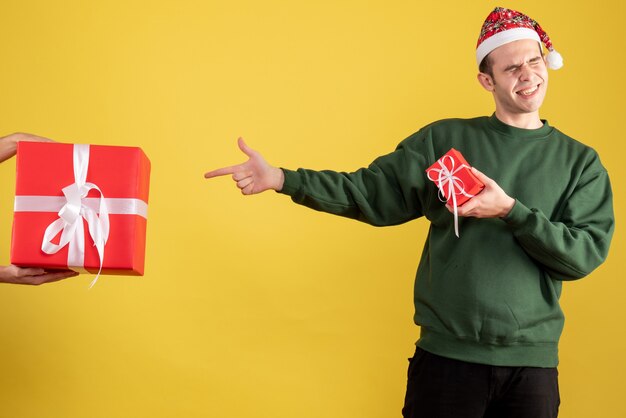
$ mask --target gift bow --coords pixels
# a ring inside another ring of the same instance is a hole
[[[436,182],[438,189],[438,193],[439,199],[443,202],[447,202],[451,196],[452,200],[454,213],[454,221],[455,235],[459,238],[458,225],[458,208],[456,196],[457,194],[461,194],[467,197],[474,197],[474,195],[468,194],[465,190],[463,180],[454,175],[464,168],[472,168],[462,163],[459,167],[455,168],[455,159],[448,155],[446,155],[437,161],[437,162],[441,168],[433,168],[427,172],[427,175],[430,180]],[[450,168],[449,170],[445,163],[446,159],[450,160]],[[437,176],[436,178],[431,178],[431,172],[435,172]]]
[[[103,193],[97,185],[86,181],[87,172],[89,164],[89,145],[81,144],[74,144],[73,149],[73,165],[75,182],[62,189],[66,202],[58,212],[59,218],[52,222],[45,230],[41,248],[46,254],[55,254],[68,244],[68,266],[83,268],[85,251],[85,237],[83,219],[87,222],[89,233],[93,241],[98,253],[100,265],[98,273],[92,282],[90,288],[95,284],[102,270],[105,247],[109,234],[109,218],[107,206]],[[86,203],[87,195],[92,190],[96,190],[100,194],[98,211]],[[61,232],[59,244],[55,244],[51,241]]]

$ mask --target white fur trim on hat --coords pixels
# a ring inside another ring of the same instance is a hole
[[[476,58],[478,66],[486,56],[495,49],[503,45],[517,40],[528,39],[535,40],[540,43],[541,43],[540,37],[535,30],[521,27],[506,30],[495,34],[483,41],[476,50]]]

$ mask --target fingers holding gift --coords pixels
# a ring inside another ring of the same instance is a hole
[[[481,192],[480,194],[474,197],[468,201],[463,205],[457,208],[458,216],[465,217],[471,217],[484,218],[490,216],[486,216],[486,212],[482,202],[479,202],[478,196],[484,192]],[[449,204],[446,204],[446,208],[452,213],[454,213],[453,205]]]
[[[474,167],[472,167],[471,170],[474,175],[484,184],[486,185],[489,183],[495,183],[493,180],[480,171]]]
[[[48,271],[40,268],[23,268],[12,265],[0,267],[0,282],[17,284],[36,285],[57,281],[78,275],[78,273],[74,271],[68,270]]]
[[[24,277],[22,283],[25,284],[37,285],[41,284],[54,282],[58,281],[72,277],[76,276],[80,273],[73,271],[59,271],[55,272],[47,272],[43,274],[35,276],[28,276]]]
[[[458,215],[462,217],[490,218],[503,217],[508,214],[515,204],[515,200],[509,196],[500,188],[496,182],[486,176],[482,175],[481,181],[485,184],[485,188],[479,193],[457,209]],[[455,208],[450,204],[445,205],[449,211],[453,213]]]

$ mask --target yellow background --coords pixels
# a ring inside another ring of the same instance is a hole
[[[295,206],[287,197],[271,193],[243,198],[229,179],[203,180],[204,171],[244,161],[234,141],[241,134],[274,165],[352,170],[393,149],[399,141],[434,119],[491,114],[493,100],[475,81],[474,47],[482,21],[496,4],[490,1],[199,1],[45,1],[3,0],[0,9],[0,135],[23,130],[67,142],[141,146],[153,162],[145,277],[104,277],[89,291],[89,275],[42,287],[0,286],[0,417],[141,417],[368,418],[399,417],[404,398],[406,367],[419,331],[412,323],[412,280],[428,226],[425,219],[397,227],[379,229]],[[565,59],[564,69],[550,73],[550,90],[541,114],[555,126],[598,150],[613,182],[618,229],[625,209],[624,81],[625,35],[618,18],[626,14],[624,1],[510,1],[500,6],[517,8],[540,21]],[[625,417],[623,394],[625,335],[624,235],[617,230],[608,261],[586,279],[564,285],[562,300],[567,319],[560,352],[561,417]],[[15,168],[14,159],[0,165],[0,263],[8,264]]]

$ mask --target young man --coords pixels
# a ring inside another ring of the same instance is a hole
[[[564,320],[559,304],[562,282],[584,277],[605,260],[613,231],[612,194],[608,176],[595,151],[560,132],[538,116],[548,87],[547,65],[556,69],[563,65],[546,34],[534,20],[516,11],[497,8],[486,19],[477,45],[478,82],[494,96],[495,112],[492,116],[465,120],[453,119],[432,123],[400,143],[395,151],[352,173],[281,169],[268,165],[260,154],[239,140],[239,147],[250,158],[247,162],[205,173],[206,178],[230,174],[245,195],[272,189],[291,196],[294,202],[316,209],[378,225],[396,225],[425,215],[431,224],[415,279],[415,323],[422,328],[415,355],[409,365],[407,392],[403,412],[404,417],[522,417],[535,418],[558,416],[557,347]],[[426,177],[425,171],[452,147],[460,151],[470,163],[484,171],[472,170],[486,187],[458,209],[461,237],[454,237],[453,207],[439,202],[437,186]],[[544,58],[541,42],[551,52]]]
[[[18,284],[37,285],[57,281],[78,275],[78,273],[70,270],[54,271],[49,271],[39,268],[23,268],[12,265],[8,266],[0,266],[0,283],[9,283]],[[49,139],[30,134],[22,133],[16,133],[0,138],[0,163],[15,155],[18,141],[24,141],[49,142]]]

